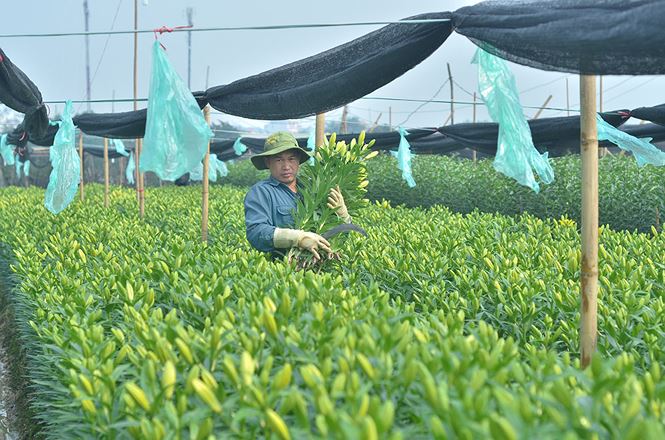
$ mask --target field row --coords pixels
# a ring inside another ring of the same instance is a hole
[[[459,215],[442,208],[422,209],[393,208],[387,203],[373,204],[354,217],[370,237],[349,236],[341,249],[345,258],[319,273],[297,272],[281,261],[274,262],[249,248],[244,236],[241,189],[214,186],[211,190],[211,242],[199,243],[200,195],[199,189],[166,187],[147,191],[146,220],[137,219],[134,191],[113,188],[110,210],[101,209],[101,188],[87,188],[85,203],[77,202],[55,218],[41,206],[42,190],[2,189],[0,231],[3,237],[2,258],[11,264],[4,286],[29,360],[26,369],[33,408],[45,433],[54,438],[209,438],[210,434],[240,438],[408,438],[662,438],[665,434],[665,383],[660,372],[665,365],[665,268],[662,257],[665,235],[601,231],[599,355],[588,370],[580,373],[577,359],[579,236],[571,220],[541,220],[528,216],[513,218],[487,214]]]

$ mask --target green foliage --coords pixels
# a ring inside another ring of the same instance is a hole
[[[337,142],[334,132],[330,137],[328,144],[317,147],[314,165],[304,165],[300,170],[298,178],[299,182],[302,186],[301,192],[303,199],[298,201],[296,209],[293,216],[296,228],[321,234],[343,222],[327,204],[330,189],[338,187],[343,195],[349,213],[353,215],[357,210],[367,205],[368,201],[364,198],[367,191],[367,176],[366,161],[371,152],[370,148],[374,142],[364,143],[365,135],[363,131],[359,136],[357,141],[353,138],[348,147],[344,141]]]
[[[394,206],[402,204],[408,207],[430,207],[436,205],[446,206],[455,212],[470,213],[476,211],[514,215],[526,212],[540,218],[558,218],[565,216],[579,223],[581,214],[580,159],[576,155],[552,159],[556,179],[553,184],[541,186],[540,195],[494,171],[491,160],[471,161],[442,156],[428,156],[416,155],[413,160],[413,175],[418,184],[416,188],[410,188],[404,183],[394,158],[382,155],[368,164],[369,184],[367,197],[373,201],[389,200]],[[607,225],[616,230],[649,232],[652,226],[660,227],[665,219],[665,168],[649,166],[639,168],[632,157],[615,156],[602,158],[599,163],[599,202],[600,225]],[[247,161],[235,164],[226,182],[243,185],[250,185],[257,181],[249,177],[252,165]]]
[[[137,218],[135,193],[130,189],[112,189],[111,209],[103,210],[100,186],[86,187],[86,203],[76,202],[57,217],[42,208],[43,190],[11,188],[0,191],[1,258],[11,264],[14,289],[0,292],[11,304],[29,365],[26,371],[33,407],[48,438],[206,438],[210,436],[238,438],[597,438],[659,439],[665,437],[665,333],[665,266],[662,261],[665,233],[635,234],[602,229],[600,255],[599,353],[588,370],[580,372],[577,358],[579,294],[579,236],[571,220],[540,220],[530,216],[512,218],[488,214],[458,215],[445,208],[420,209],[392,208],[387,202],[366,207],[355,216],[371,237],[350,236],[342,245],[349,259],[329,273],[298,272],[251,249],[244,236],[242,205],[244,190],[218,186],[211,187],[211,243],[200,243],[199,189],[170,187],[146,190],[146,220]]]

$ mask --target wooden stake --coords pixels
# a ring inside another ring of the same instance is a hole
[[[534,115],[533,119],[537,119],[545,108],[552,98],[552,94],[551,96],[550,94],[543,104],[539,109],[535,115]]]
[[[320,113],[316,115],[316,124],[315,139],[316,143],[315,147],[322,146],[325,141],[325,113]]]
[[[136,181],[137,197],[138,201],[140,218],[144,218],[144,196],[143,173],[140,173],[140,160],[142,140],[137,138],[135,151]],[[137,99],[138,93],[138,9],[138,0],[134,0],[134,69],[133,86],[134,100],[133,105],[135,111],[138,107]]]
[[[450,107],[451,105],[450,114],[450,120],[451,124],[454,124],[454,92],[453,81],[450,64],[448,62],[447,64],[447,68],[449,77],[450,89]]]
[[[341,123],[340,127],[340,131],[342,134],[346,134],[347,130],[347,119],[348,107],[346,104],[343,108]]]
[[[603,77],[602,74],[599,78],[599,112],[603,112]],[[607,147],[602,147],[600,150],[600,157],[605,157],[608,153],[609,151]]]
[[[580,333],[581,367],[586,368],[590,363],[597,344],[597,301],[598,279],[598,151],[596,115],[596,86],[595,77],[590,75],[580,75],[581,130],[582,191],[581,229],[582,233],[581,268],[581,320]]]
[[[389,131],[392,131],[392,108],[393,107],[389,106]]]
[[[144,180],[145,174],[139,171],[140,157],[142,150],[142,139],[138,139],[138,151],[135,158],[136,164],[136,169],[139,174],[138,185],[139,183],[139,210],[140,218],[143,218],[145,213],[145,204],[144,187],[145,189]]]
[[[203,163],[202,186],[202,218],[201,235],[203,243],[208,241],[208,229],[209,207],[209,169],[210,147],[210,142],[209,140],[206,154],[205,154]],[[210,126],[210,108],[208,104],[204,109],[204,116],[206,121]]]
[[[474,92],[473,95],[473,123],[476,123],[476,92]],[[475,148],[472,151],[472,158],[475,163],[477,160],[477,152]]]
[[[566,100],[567,116],[570,116],[570,109],[569,90],[569,81],[567,76],[566,78]]]
[[[377,118],[371,128],[370,127],[369,133],[373,132],[376,128],[378,125],[379,121],[382,116],[382,112],[381,114],[380,112]]]
[[[84,172],[83,149],[83,134],[84,133],[80,132],[79,141],[79,145],[80,167],[80,201],[84,201],[85,198],[84,193]]]
[[[104,175],[105,185],[104,200],[104,204],[105,208],[109,208],[109,183],[110,185],[109,178],[110,180],[109,171],[108,146],[108,139],[104,137]]]

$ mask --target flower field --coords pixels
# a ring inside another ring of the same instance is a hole
[[[342,259],[319,272],[298,271],[281,261],[272,261],[249,247],[244,235],[241,187],[211,186],[210,243],[200,244],[200,187],[148,189],[145,220],[137,218],[135,191],[113,188],[110,209],[102,209],[102,187],[86,187],[86,202],[77,202],[57,217],[42,208],[43,190],[14,188],[0,190],[3,275],[2,290],[26,358],[20,366],[37,430],[48,438],[206,439],[211,438],[497,438],[598,438],[655,439],[665,437],[665,260],[665,234],[654,229],[643,234],[600,229],[599,349],[590,368],[580,371],[578,359],[579,285],[579,237],[574,220],[477,213],[458,215],[443,207],[419,208],[391,207],[388,202],[376,202],[353,215],[369,236],[349,235],[341,244]]]
[[[375,201],[388,200],[394,205],[403,205],[409,207],[429,207],[442,204],[455,212],[466,214],[478,210],[482,212],[518,215],[525,212],[540,218],[558,218],[565,216],[579,223],[581,214],[580,157],[573,155],[550,160],[555,171],[555,181],[549,185],[542,185],[540,193],[536,193],[495,171],[490,160],[480,160],[476,163],[445,156],[427,155],[416,155],[413,159],[413,175],[417,183],[416,188],[409,188],[402,178],[395,159],[385,155],[368,162],[369,179],[368,198]],[[665,168],[649,166],[639,168],[632,157],[609,156],[599,160],[599,219],[601,225],[608,225],[616,230],[650,232],[652,226],[660,228],[665,221]],[[238,186],[248,186],[265,177],[264,173],[254,170],[248,160],[229,165],[230,175],[223,181]]]

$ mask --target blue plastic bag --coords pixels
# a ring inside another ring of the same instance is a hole
[[[173,69],[158,41],[153,43],[153,61],[144,141],[140,163],[140,172],[152,171],[164,180],[173,181],[192,169],[201,161],[207,150],[209,140],[213,135],[195,99],[185,83]]]
[[[28,159],[26,162],[25,160],[23,167],[23,171],[25,176],[29,176],[30,169],[31,163]]]
[[[223,161],[219,160],[216,154],[210,154],[209,161],[209,165],[208,180],[212,182],[216,182],[218,178],[224,177],[228,175],[228,169],[226,165]],[[189,171],[190,175],[190,180],[195,181],[202,181],[203,177],[203,164],[199,163],[195,168]]]
[[[119,139],[111,139],[111,141],[114,146],[116,153],[126,157],[130,155],[129,154],[126,150],[123,142]]]
[[[11,145],[7,143],[7,134],[0,135],[0,154],[2,157],[5,166],[9,166],[14,165],[15,160],[14,159],[14,150]]]
[[[67,100],[61,120],[58,122],[60,126],[55,136],[53,145],[49,153],[52,169],[45,195],[45,206],[52,214],[57,214],[63,210],[73,201],[80,183],[80,158],[75,145],[75,128],[71,117],[72,109],[72,102]]]
[[[217,154],[211,154],[209,164],[209,181],[216,182],[218,178],[225,177],[228,175],[228,169],[225,163],[217,158]]]
[[[614,127],[603,120],[598,113],[596,119],[597,121],[598,141],[606,140],[611,142],[618,146],[622,149],[630,152],[635,156],[638,166],[642,167],[647,164],[651,164],[655,166],[661,166],[665,165],[665,153],[650,143],[652,138],[639,139]]]
[[[412,154],[410,149],[410,145],[405,136],[409,134],[405,129],[399,127],[398,130],[400,134],[400,141],[396,155],[398,163],[398,167],[402,172],[402,178],[406,181],[408,186],[412,188],[416,186],[416,183],[412,175],[411,162],[412,158]]]
[[[135,166],[134,153],[132,152],[129,157],[128,163],[126,169],[126,174],[125,176],[128,183],[128,184],[133,185],[135,182],[134,173],[135,175]]]
[[[247,146],[243,143],[242,142],[242,137],[238,137],[235,141],[233,147],[234,151],[237,156],[241,156],[243,154],[247,151]]]
[[[307,149],[313,152],[315,151],[316,143],[315,130],[311,130],[309,136],[307,140]],[[308,159],[308,164],[310,165],[314,165],[315,161],[315,159],[313,156]]]
[[[497,151],[493,165],[496,170],[514,179],[519,183],[539,192],[540,187],[533,173],[533,168],[544,183],[548,184],[554,181],[554,172],[549,162],[547,152],[541,155],[534,146],[530,130],[521,106],[514,76],[510,70],[506,61],[479,48],[473,58],[472,63],[478,64],[479,82],[479,92],[487,107],[491,119],[499,124]]]
[[[14,158],[15,170],[15,171],[17,178],[20,178],[21,177],[21,173],[23,168],[23,164],[20,162],[18,154],[15,154]]]

